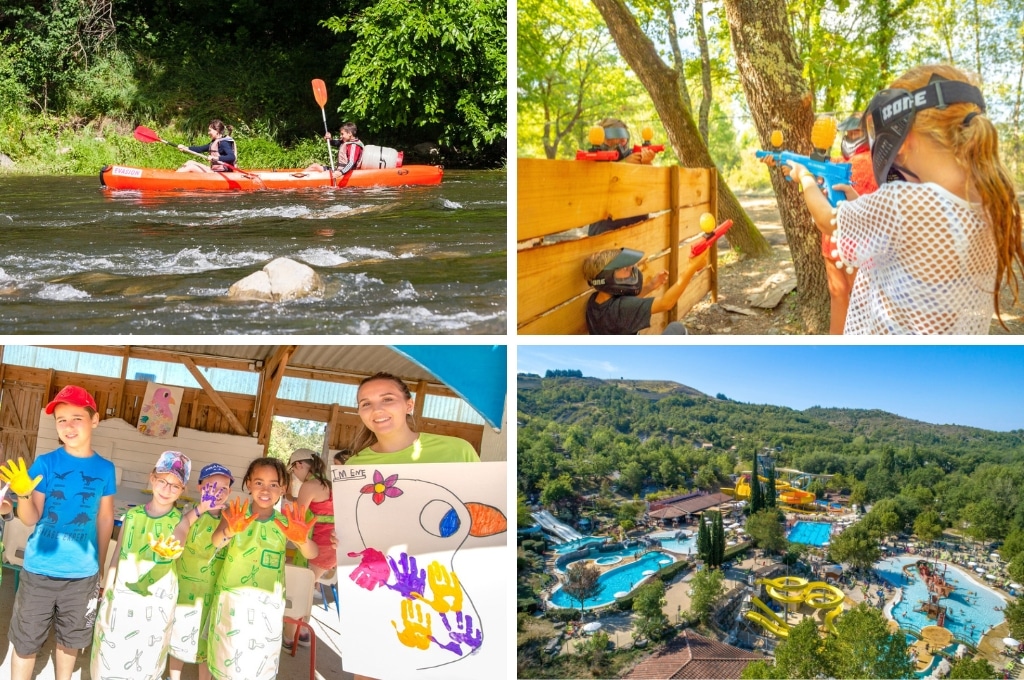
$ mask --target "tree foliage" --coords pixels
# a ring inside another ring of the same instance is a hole
[[[715,569],[705,568],[696,573],[691,581],[692,593],[690,613],[706,625],[709,621],[715,605],[724,593],[723,578],[722,571]]]
[[[566,581],[562,588],[569,596],[580,603],[580,609],[582,614],[586,600],[595,596],[600,589],[598,581],[600,570],[588,562],[578,562],[571,563],[566,571]]]
[[[428,139],[437,137],[443,145],[481,147],[504,141],[506,134],[506,84],[507,62],[506,3],[500,0],[437,0],[427,3],[410,3],[403,0],[378,0],[354,17],[330,17],[323,24],[336,33],[351,31],[356,38],[339,82],[347,87],[347,95],[339,108],[349,117],[359,118],[379,128],[421,129]]]
[[[827,666],[826,676],[841,678],[900,678],[911,677],[913,667],[908,655],[906,639],[902,632],[892,633],[882,612],[862,603],[855,608],[845,612],[835,620],[836,634],[825,638],[823,655]]]
[[[664,583],[659,579],[655,579],[637,589],[633,602],[633,610],[637,616],[635,627],[638,636],[644,638],[655,641],[661,640],[669,624],[668,619],[663,610],[666,602]]]

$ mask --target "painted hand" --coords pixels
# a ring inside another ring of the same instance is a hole
[[[301,545],[307,542],[311,527],[318,521],[314,515],[308,523],[305,519],[307,512],[307,507],[296,504],[292,504],[284,508],[283,513],[288,521],[287,525],[275,518],[275,522],[289,540],[297,545]]]
[[[250,510],[248,502],[243,503],[242,499],[236,498],[222,511],[222,518],[227,524],[228,530],[234,535],[245,531],[252,523],[256,519],[256,515],[252,514],[246,517],[246,513]]]
[[[176,559],[183,553],[184,547],[181,543],[172,536],[168,537],[160,536],[155,538],[151,533],[148,536],[150,546],[155,554],[161,557],[169,559]]]
[[[431,639],[431,628],[430,613],[424,614],[420,605],[409,600],[403,598],[401,608],[403,629],[399,631],[397,622],[391,621],[395,628],[400,642],[407,647],[424,650],[429,647]]]
[[[349,577],[356,585],[371,591],[378,586],[384,585],[390,575],[390,569],[381,552],[373,548],[368,548],[360,552],[348,552],[349,557],[362,557],[361,562],[351,573]]]
[[[29,496],[42,479],[42,475],[37,476],[34,480],[30,478],[23,458],[19,458],[16,462],[12,460],[8,461],[6,467],[0,466],[0,480],[8,484],[11,490],[19,497],[25,497]]]
[[[396,578],[395,584],[387,584],[388,588],[399,592],[403,597],[413,599],[413,593],[424,593],[426,586],[426,572],[422,569],[417,569],[417,564],[415,556],[410,556],[402,551],[400,558],[400,564],[396,564],[390,555],[387,559],[390,567]]]
[[[201,488],[202,494],[197,509],[200,514],[214,510],[220,509],[224,507],[226,497],[227,497],[227,489],[218,488],[214,483],[208,483]]]
[[[474,632],[474,624],[472,615],[464,615],[461,611],[456,614],[455,625],[456,627],[454,631],[448,619],[447,614],[441,614],[442,621],[449,634],[450,639],[458,645],[465,644],[470,648],[471,653],[480,647],[482,643],[482,632],[478,627]],[[447,645],[438,645],[451,650],[451,644]]]
[[[454,571],[450,571],[438,562],[434,561],[428,565],[427,572],[431,594],[435,599],[429,600],[420,593],[412,593],[413,597],[423,601],[429,605],[436,611],[443,614],[449,611],[462,611],[463,592],[457,576]]]

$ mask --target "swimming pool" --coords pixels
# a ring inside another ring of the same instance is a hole
[[[595,596],[585,601],[585,608],[600,607],[614,602],[616,593],[629,592],[645,577],[642,572],[650,570],[658,570],[664,567],[663,561],[668,559],[670,564],[674,560],[666,553],[654,551],[646,554],[634,562],[611,570],[601,575],[598,579],[600,589]],[[566,608],[579,608],[579,601],[570,597],[560,586],[552,595],[550,599],[552,606]]]
[[[572,564],[579,561],[593,560],[598,564],[606,566],[621,560],[623,558],[627,558],[631,559],[639,552],[641,548],[634,546],[635,547],[623,548],[614,551],[600,552],[592,552],[586,556],[579,558],[574,558],[567,561],[557,568],[559,571],[564,572]],[[613,560],[610,558],[618,558]]]
[[[945,573],[946,579],[956,587],[949,598],[944,598],[940,602],[947,610],[944,627],[950,630],[956,638],[967,641],[977,646],[986,631],[1004,620],[1003,612],[994,607],[1004,607],[1007,603],[1001,596],[975,581],[962,570],[949,564]],[[900,603],[886,608],[886,614],[902,626],[918,630],[929,625],[935,625],[935,621],[929,619],[925,613],[914,611],[920,602],[928,599],[927,587],[921,578],[915,578],[913,583],[907,584],[902,571],[903,566],[916,563],[918,557],[904,556],[882,560],[874,565],[875,572],[892,585],[903,587],[903,597]]]
[[[688,538],[675,538],[679,531],[665,531],[656,533],[650,534],[650,538],[659,540],[661,547],[674,553],[683,554],[690,554],[696,552],[696,536],[691,534]]]
[[[794,525],[787,536],[789,542],[819,546],[822,546],[829,542],[831,533],[831,523],[797,521]]]
[[[603,566],[606,566],[618,563],[622,561],[622,557],[617,555],[607,555],[598,558],[594,560],[595,564]]]
[[[590,536],[579,539],[558,545],[554,548],[554,552],[558,554],[564,554],[578,550],[590,545],[604,543],[607,539],[604,537]]]

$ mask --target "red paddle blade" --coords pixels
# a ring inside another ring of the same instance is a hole
[[[151,129],[144,126],[138,126],[134,131],[134,137],[139,141],[146,143],[161,142],[163,141],[156,132]]]
[[[326,86],[323,80],[319,79],[312,79],[312,86],[315,98],[321,108],[325,107],[327,100],[327,93]]]

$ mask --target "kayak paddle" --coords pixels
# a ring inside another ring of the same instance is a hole
[[[326,121],[325,106],[327,102],[327,95],[326,86],[323,80],[319,79],[312,79],[312,85],[315,98],[321,109],[325,130],[325,134],[329,134],[329,130]],[[334,168],[333,155],[329,140],[326,140],[331,170],[333,179]]]
[[[177,144],[160,138],[158,134],[150,128],[143,126],[138,126],[134,131],[134,137],[139,141],[145,143],[151,143],[158,142],[166,144],[175,148],[179,148]],[[244,171],[229,163],[218,161],[223,165],[229,168],[231,171],[246,174]],[[185,152],[205,159],[209,162],[209,156],[186,148]]]

